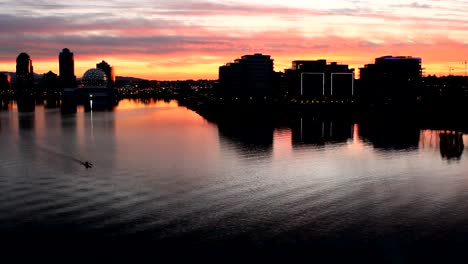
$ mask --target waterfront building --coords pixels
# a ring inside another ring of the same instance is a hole
[[[252,55],[245,55],[231,63],[224,65],[219,68],[219,77],[220,91],[222,96],[235,97],[271,97],[273,92],[273,82],[274,78],[273,61],[270,56],[257,53]]]
[[[371,101],[375,103],[391,104],[406,103],[415,103],[417,97],[420,92],[419,87],[422,75],[421,58],[406,56],[384,56],[375,59],[375,63],[366,65],[360,69],[360,83],[362,86],[362,98],[367,101]]]
[[[324,58],[319,60],[296,60],[292,62],[292,67],[285,70],[285,77],[288,83],[289,88],[288,95],[295,97],[318,98],[333,98],[348,99],[354,96],[354,69],[350,69],[348,65],[332,62],[328,64]]]
[[[63,88],[75,88],[76,86],[76,78],[74,70],[74,55],[69,49],[65,48],[60,52],[59,57],[59,74],[60,86]]]

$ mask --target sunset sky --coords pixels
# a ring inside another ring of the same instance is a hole
[[[65,47],[75,53],[76,76],[80,78],[86,69],[94,67],[96,63],[105,60],[115,67],[117,75],[161,80],[217,78],[219,66],[245,54],[262,53],[271,55],[275,60],[275,71],[281,71],[290,66],[293,59],[324,59],[348,64],[356,69],[382,55],[408,55],[422,57],[425,74],[447,75],[452,67],[452,74],[464,74],[464,61],[468,60],[468,0],[399,0],[329,0],[325,1],[295,0],[290,1],[268,0],[210,0],[169,0],[165,1],[133,0],[86,1],[82,0],[55,1],[37,0],[0,0],[0,71],[15,71],[16,56],[23,51],[30,55],[36,72],[41,74],[50,70],[58,73],[58,53]]]

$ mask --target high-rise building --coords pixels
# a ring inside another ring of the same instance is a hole
[[[16,62],[16,85],[19,95],[26,95],[32,92],[32,90],[34,83],[34,78],[32,61],[27,53],[22,52],[18,56]]]
[[[347,64],[339,64],[336,62],[332,62],[328,64],[326,60],[322,59],[320,60],[297,60],[292,62],[292,67],[286,70],[285,74],[289,87],[289,94],[293,96],[298,96],[312,98],[340,98],[342,99],[354,97],[354,69],[350,69]]]
[[[101,63],[96,64],[96,68],[99,69],[101,69],[106,75],[108,83],[108,87],[113,87],[115,83],[115,76],[114,67],[109,65],[106,61],[103,60]]]
[[[245,55],[231,63],[224,65],[219,68],[219,81],[222,96],[249,97],[271,97],[273,92],[273,82],[274,78],[273,61],[270,56],[257,53],[252,55]]]
[[[362,97],[366,100],[372,101],[376,103],[392,104],[399,103],[414,103],[419,92],[418,90],[422,75],[421,58],[406,56],[384,56],[375,59],[375,63],[366,65],[360,69],[360,83],[362,87]]]
[[[76,77],[74,71],[74,54],[67,48],[64,48],[61,53],[60,51],[59,58],[59,76],[60,86],[63,88],[75,88],[77,84],[76,83]]]

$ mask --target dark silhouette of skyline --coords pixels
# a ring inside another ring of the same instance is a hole
[[[115,83],[115,77],[114,68],[104,61],[97,64],[95,68],[88,70],[83,77],[84,88],[77,89],[77,84],[76,77],[74,73],[74,55],[69,49],[65,48],[59,53],[59,62],[60,74],[59,76],[51,71],[43,74],[41,79],[35,80],[31,57],[26,53],[20,53],[17,58],[16,69],[16,81],[10,95],[5,96],[5,91],[10,91],[11,86],[6,84],[7,77],[1,79],[0,90],[3,99],[17,101],[19,111],[24,112],[29,112],[34,111],[36,103],[43,104],[45,99],[47,102],[46,107],[57,107],[63,104],[67,112],[76,112],[76,107],[77,103],[84,104],[86,109],[107,109],[111,108],[116,104],[117,92],[113,87]],[[102,75],[99,79],[96,75]]]
[[[466,110],[463,106],[468,100],[468,79],[464,77],[443,78],[431,77],[422,77],[422,58],[407,56],[385,56],[376,58],[374,64],[369,64],[360,69],[360,79],[355,79],[354,69],[350,69],[348,65],[335,62],[327,63],[326,59],[314,60],[294,60],[291,67],[283,73],[273,71],[274,60],[270,55],[256,54],[244,55],[230,63],[219,67],[219,79],[217,83],[213,82],[210,90],[198,90],[202,83],[184,82],[175,82],[170,89],[160,86],[161,82],[144,80],[121,82],[116,87],[114,67],[104,60],[96,64],[96,68],[103,71],[106,78],[106,87],[122,90],[124,96],[141,97],[150,96],[156,97],[161,95],[165,98],[177,98],[186,97],[190,100],[213,104],[236,103],[287,105],[304,105],[308,107],[315,105],[331,105],[335,112],[349,111],[349,107],[359,107],[390,106],[394,107],[405,106],[434,110],[440,105],[452,107],[456,105],[462,112]],[[65,47],[58,56],[63,78],[59,78],[60,91],[55,91],[55,85],[35,77],[39,84],[34,84],[32,61],[27,53],[21,53],[17,59],[17,81],[11,90],[11,99],[22,97],[26,95],[40,97],[57,93],[61,99],[72,90],[64,90],[62,81],[67,75],[72,83],[75,77],[72,73],[74,67],[73,53]],[[114,92],[110,92],[110,97],[121,96]],[[88,80],[83,78],[79,88]],[[82,94],[90,96],[92,91]],[[134,93],[136,86],[138,91]],[[74,96],[67,96],[68,99]]]

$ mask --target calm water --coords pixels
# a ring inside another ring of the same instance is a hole
[[[398,263],[411,263],[423,257],[458,258],[464,254],[468,240],[468,155],[460,141],[468,142],[468,136],[460,136],[456,145],[440,141],[440,131],[426,130],[410,126],[391,124],[378,126],[347,121],[321,120],[308,116],[283,118],[280,126],[262,122],[209,122],[195,112],[179,106],[175,101],[167,103],[161,101],[145,104],[133,101],[121,101],[113,112],[84,112],[80,108],[76,114],[62,115],[59,109],[47,109],[37,105],[35,113],[18,113],[15,108],[0,113],[0,233],[3,247],[19,254],[33,250],[58,254],[57,248],[71,254],[95,253],[149,256],[196,254],[205,257],[237,257],[249,254],[258,257],[288,258],[299,256],[327,261],[341,259]],[[87,170],[76,160],[89,160],[95,168]]]

